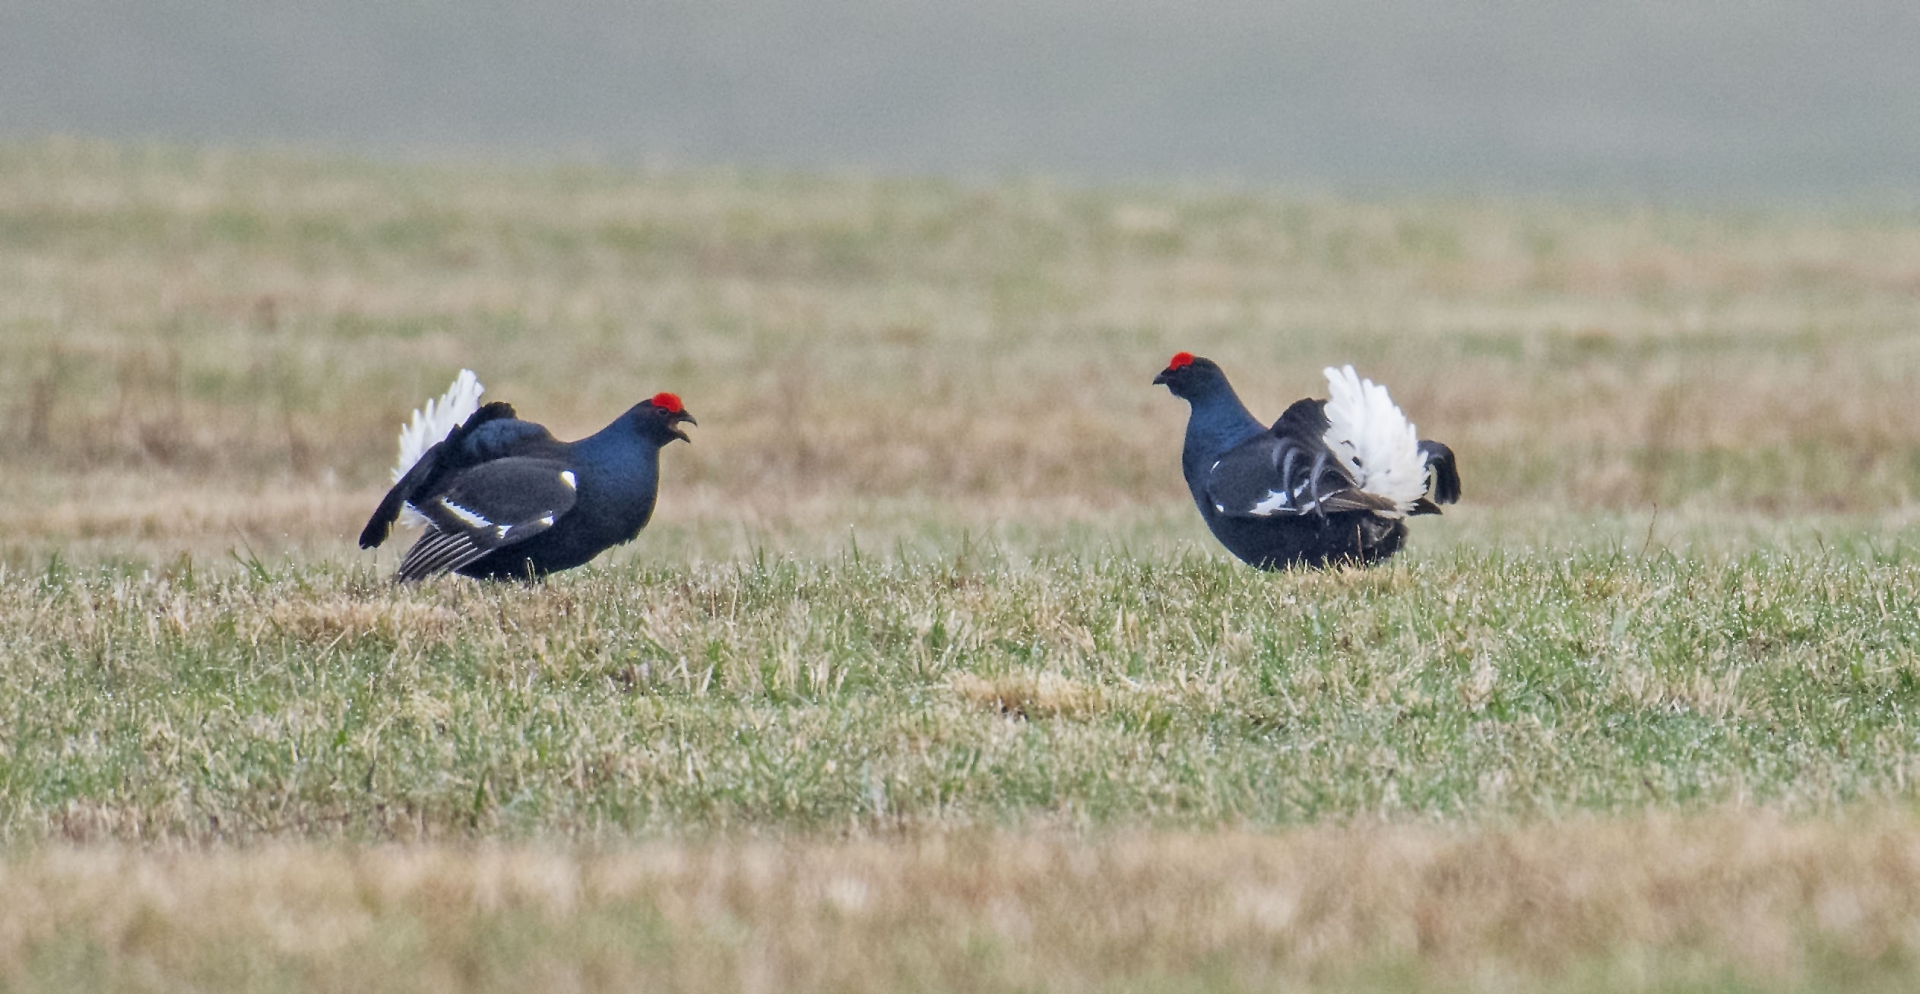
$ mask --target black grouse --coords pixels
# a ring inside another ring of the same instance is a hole
[[[1374,562],[1392,555],[1404,544],[1406,516],[1440,513],[1438,505],[1458,501],[1461,486],[1452,450],[1438,442],[1418,440],[1416,431],[1390,399],[1384,387],[1358,377],[1351,366],[1326,369],[1329,400],[1303,399],[1291,405],[1271,427],[1262,425],[1247,410],[1216,363],[1182,351],[1153,380],[1191,404],[1182,457],[1183,472],[1193,498],[1212,533],[1233,555],[1260,569]]]
[[[696,423],[675,394],[664,392],[638,404],[596,434],[574,442],[558,442],[544,426],[518,419],[510,404],[496,402],[481,406],[407,467],[370,518],[358,541],[362,549],[380,546],[405,506],[425,517],[426,529],[400,563],[395,580],[406,583],[449,571],[472,577],[530,579],[585,564],[606,549],[632,540],[648,522],[657,500],[660,449],[675,439],[690,440],[679,425]],[[478,400],[477,382],[466,399],[468,405]],[[402,431],[403,464],[409,437]]]

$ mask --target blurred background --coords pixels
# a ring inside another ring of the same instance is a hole
[[[657,389],[678,390],[702,422],[695,445],[672,450],[652,552],[728,555],[753,544],[793,547],[862,527],[896,538],[947,528],[1080,527],[1148,542],[1199,539],[1175,463],[1185,408],[1147,384],[1171,352],[1189,348],[1222,361],[1258,415],[1322,390],[1321,366],[1350,360],[1386,383],[1424,431],[1461,451],[1470,501],[1432,541],[1522,513],[1787,517],[1821,513],[1905,524],[1920,475],[1920,8],[1894,2],[1354,2],[742,3],[0,0],[0,559],[285,549],[340,556],[383,482],[397,424],[463,367],[565,437],[589,432]]]
[[[725,164],[996,176],[1035,173],[1094,180],[1221,178],[1357,189],[1561,191],[1755,198],[1914,191],[1920,148],[1920,8],[1894,0],[1630,0],[1602,5],[1565,0],[1232,0],[1195,4],[1123,0],[937,2],[933,0],[745,0],[731,3],[598,0],[62,0],[0,4],[0,129],[17,134],[68,132],[116,138],[228,143],[293,142],[384,154],[503,156],[693,166]]]

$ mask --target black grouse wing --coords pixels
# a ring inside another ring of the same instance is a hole
[[[1361,510],[1391,510],[1391,500],[1362,491],[1323,441],[1328,426],[1323,401],[1307,399],[1296,402],[1276,421],[1268,433],[1253,438],[1229,450],[1206,472],[1207,491],[1217,513],[1230,517],[1267,518]]]
[[[1391,510],[1391,500],[1361,491],[1328,449],[1317,441],[1309,445],[1293,437],[1257,436],[1226,452],[1206,473],[1206,490],[1216,512],[1229,517],[1269,518],[1360,510]]]
[[[551,439],[541,427],[517,420],[514,408],[506,402],[493,402],[482,406],[463,423],[452,430],[446,438],[428,448],[407,472],[391,487],[369,519],[359,538],[359,546],[364,549],[375,548],[385,541],[404,504],[411,502],[415,495],[430,491],[445,474],[496,456],[475,450],[475,442],[503,432],[510,425],[524,425]]]
[[[403,583],[459,569],[496,550],[530,539],[548,530],[574,507],[577,495],[577,478],[562,460],[533,457],[501,458],[451,474],[434,493],[409,501],[429,521],[429,526],[404,558],[395,575]]]

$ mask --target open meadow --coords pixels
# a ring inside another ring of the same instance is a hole
[[[947,181],[772,173],[373,164],[332,157],[51,141],[0,146],[0,988],[9,990],[1500,991],[1906,991],[1920,978],[1920,208],[1716,210],[1512,200],[1351,200],[1264,189]],[[542,585],[386,582],[404,542],[365,554],[352,541],[386,484],[399,422],[463,368],[563,438],[582,436],[656,390],[677,391],[700,425],[664,454],[659,512],[637,542]],[[1351,361],[1460,458],[1464,503],[1413,523],[1409,550],[1380,568],[1268,576],[1235,563],[1206,534],[1178,474],[1185,405],[1148,381],[1178,349],[1218,359],[1259,417],[1324,390],[1321,367]]]

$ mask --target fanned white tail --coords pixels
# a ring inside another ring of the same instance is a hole
[[[1329,399],[1323,410],[1330,424],[1323,440],[1364,491],[1393,501],[1400,516],[1408,513],[1428,489],[1428,467],[1419,449],[1416,429],[1391,400],[1385,387],[1359,377],[1351,365],[1336,369],[1328,366],[1323,372],[1329,385]]]
[[[416,409],[409,423],[403,425],[398,436],[399,454],[391,478],[396,482],[406,474],[429,448],[440,441],[477,411],[484,388],[473,371],[463,368],[447,390],[438,400],[429,399],[422,409]],[[426,520],[409,506],[402,509],[401,522],[409,526],[421,525]]]

